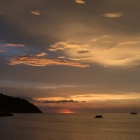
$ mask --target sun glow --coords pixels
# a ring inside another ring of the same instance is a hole
[[[76,113],[67,109],[62,109],[57,112],[58,113],[69,114]]]

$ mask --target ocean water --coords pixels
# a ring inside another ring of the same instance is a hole
[[[96,114],[14,114],[14,117],[0,117],[0,140],[140,140],[140,115],[132,115],[128,114],[102,114],[103,118],[94,118]]]

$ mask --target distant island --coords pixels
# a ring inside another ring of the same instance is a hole
[[[5,95],[4,96],[1,92],[0,95],[0,116],[9,116],[11,115],[12,117],[12,113],[42,113],[41,110],[31,103],[30,104],[27,100],[19,98],[20,97],[13,97]]]

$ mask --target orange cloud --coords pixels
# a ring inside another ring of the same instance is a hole
[[[3,48],[9,48],[7,47],[12,48],[23,47],[27,47],[23,44],[19,44],[7,43],[1,43],[0,46],[0,53],[6,52],[8,50],[3,50]]]
[[[36,58],[36,56],[30,55],[24,55],[20,56],[17,56],[10,58],[10,62],[9,65],[17,65],[21,64],[33,66],[42,66],[53,65],[57,65],[70,66],[83,68],[88,67],[90,66],[86,64],[76,63],[78,62],[72,62],[65,60],[61,61],[63,60],[52,59],[42,58]]]
[[[86,3],[82,0],[75,0],[75,2],[80,4],[84,4]]]
[[[0,50],[0,53],[6,52],[4,50]]]
[[[42,57],[48,54],[44,53],[43,51],[42,53],[35,55],[38,57]]]

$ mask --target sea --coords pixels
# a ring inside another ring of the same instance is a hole
[[[22,113],[24,114],[16,114],[15,113],[13,117],[0,117],[0,140],[140,140],[140,116],[139,114],[135,115],[125,114],[119,113],[121,114],[112,114],[114,113],[106,114],[102,114],[103,118],[94,118],[96,114],[47,114],[43,113],[39,114],[26,114]]]

